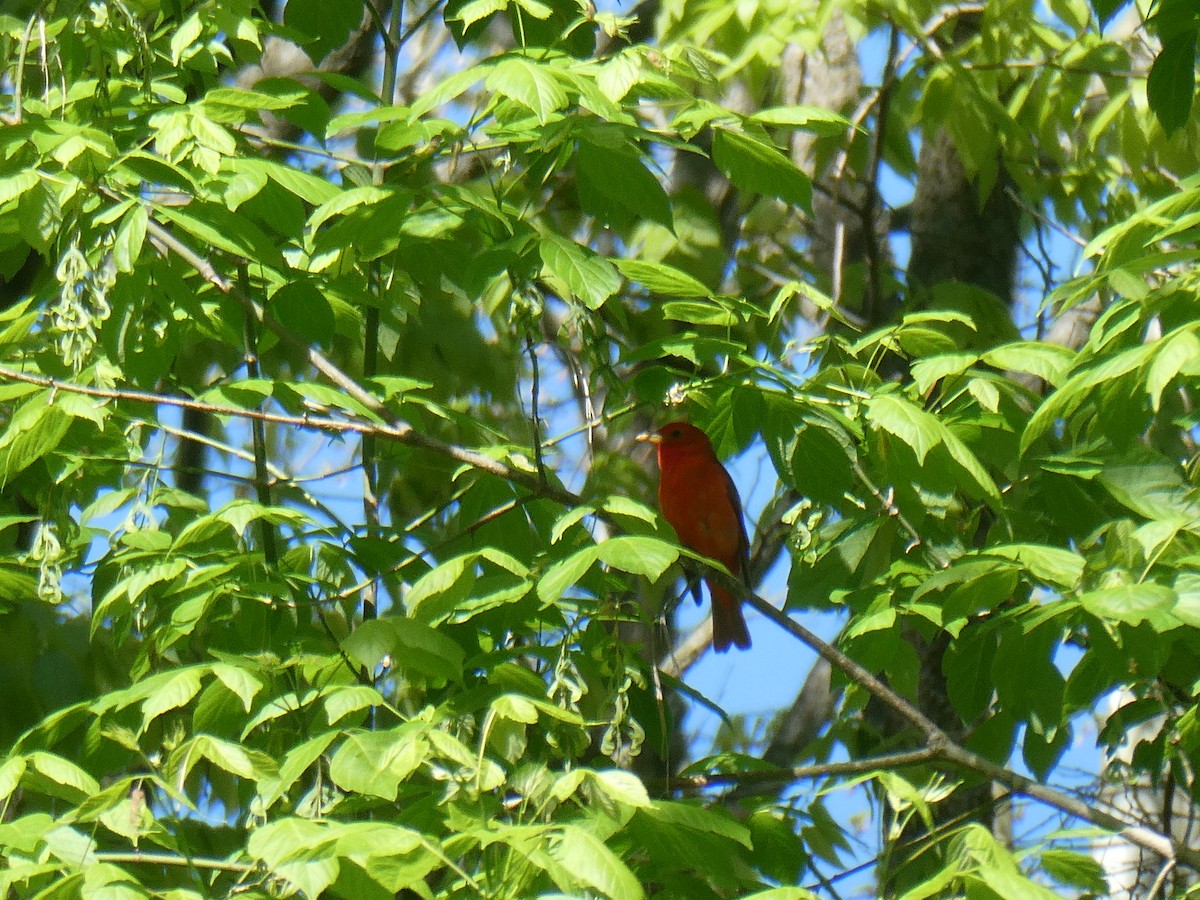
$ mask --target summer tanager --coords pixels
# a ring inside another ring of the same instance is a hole
[[[745,578],[749,547],[739,495],[732,479],[717,457],[710,441],[703,431],[687,423],[675,422],[664,426],[654,433],[639,435],[639,439],[656,444],[661,474],[658,493],[662,515],[674,529],[681,543],[690,550],[721,563],[736,577]],[[751,644],[740,601],[726,589],[706,578],[712,600],[713,634],[713,651],[724,652],[732,645],[746,650]]]

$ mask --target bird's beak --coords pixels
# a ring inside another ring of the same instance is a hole
[[[637,435],[635,440],[641,442],[648,442],[657,445],[662,443],[662,437],[658,433],[650,432],[644,432]]]

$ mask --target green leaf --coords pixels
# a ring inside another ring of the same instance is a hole
[[[478,554],[471,553],[454,557],[439,564],[416,581],[405,596],[405,602],[410,614],[419,621],[429,624],[450,612],[467,598],[475,582]]]
[[[113,246],[113,261],[119,271],[128,273],[133,271],[145,240],[148,224],[148,214],[144,205],[138,203],[133,205],[123,218],[115,234]]]
[[[835,112],[818,107],[797,105],[793,106],[774,107],[762,110],[751,115],[750,121],[769,126],[782,126],[800,129],[824,136],[837,136],[847,131],[852,126],[848,120]]]
[[[651,508],[645,504],[631,498],[620,495],[611,495],[603,501],[602,508],[608,513],[615,516],[628,518],[647,523],[655,523],[658,519],[658,514]],[[592,512],[591,508],[584,507],[588,514]]]
[[[943,427],[935,417],[897,395],[890,393],[875,396],[868,401],[867,419],[881,429],[897,437],[912,449],[918,464],[922,464],[930,450],[941,443]]]
[[[39,184],[40,177],[37,171],[26,170],[10,176],[0,177],[0,205],[19,197]]]
[[[266,824],[250,832],[247,850],[253,859],[261,860],[267,870],[300,890],[305,897],[321,897],[337,877],[339,869],[338,862],[333,856],[335,845],[335,831],[326,824],[295,818],[289,818]]]
[[[400,784],[420,768],[429,752],[429,746],[423,736],[424,726],[411,723],[386,731],[357,731],[350,734],[334,754],[330,762],[330,778],[344,790],[392,801],[396,799]]]
[[[1102,619],[1117,620],[1133,626],[1147,620],[1156,630],[1163,631],[1179,626],[1179,621],[1167,615],[1177,602],[1176,594],[1171,588],[1153,583],[1140,583],[1095,590],[1082,594],[1078,601],[1083,608]]]
[[[1105,466],[1098,479],[1108,493],[1126,508],[1148,519],[1174,523],[1200,522],[1200,504],[1179,467],[1154,455],[1149,454],[1120,463],[1115,463]]]
[[[172,35],[169,44],[171,52],[171,59],[172,65],[178,67],[183,58],[185,53],[200,37],[203,31],[203,26],[197,13],[192,13]]]
[[[967,445],[936,416],[923,410],[894,392],[874,396],[868,401],[867,418],[878,427],[894,435],[912,448],[919,464],[923,463],[929,451],[939,445],[944,446],[952,458],[979,488],[989,497],[999,499],[999,489]]]
[[[493,701],[490,708],[497,717],[506,720],[523,724],[535,724],[538,720],[538,711],[530,699],[517,694],[505,694]]]
[[[973,378],[968,381],[968,391],[975,399],[982,409],[995,414],[999,410],[1000,400],[1000,391],[992,381],[987,378]]]
[[[910,368],[914,383],[919,394],[925,396],[936,382],[948,376],[961,374],[966,371],[979,360],[979,355],[968,353],[947,353],[919,360]]]
[[[1107,894],[1109,889],[1105,876],[1105,871],[1101,862],[1088,854],[1064,849],[1048,849],[1041,852],[1038,857],[1041,869],[1052,878],[1061,884],[1079,888],[1097,896]]]
[[[652,580],[659,578],[678,558],[679,552],[675,546],[659,539],[643,536],[618,536],[607,540],[600,544],[596,555],[603,562],[612,567],[631,574],[644,576]]]
[[[1146,83],[1147,101],[1166,132],[1170,134],[1185,125],[1190,117],[1195,90],[1196,48],[1196,29],[1183,31],[1164,40],[1162,49],[1152,65]]]
[[[31,398],[19,407],[8,422],[8,427],[0,438],[0,484],[6,485],[32,463],[55,450],[67,433],[71,420],[61,407],[53,403],[54,395],[48,390]]]
[[[250,711],[253,700],[264,686],[262,682],[243,667],[222,663],[215,663],[212,668],[213,674],[233,693],[241,699],[246,712]]]
[[[636,900],[645,896],[641,884],[621,859],[603,842],[584,829],[573,825],[563,825],[552,833],[549,853],[580,883],[588,886],[615,900]]]
[[[1126,6],[1129,0],[1091,0],[1092,7],[1095,12],[1101,28],[1102,29],[1110,22],[1119,10]]]
[[[204,758],[222,770],[243,779],[254,781],[273,775],[277,768],[274,760],[266,754],[250,750],[238,744],[210,735],[199,735],[192,743],[193,752]],[[193,758],[192,753],[188,753],[188,758]]]
[[[459,8],[454,18],[461,22],[463,29],[468,28],[476,22],[487,18],[497,12],[507,9],[509,5],[509,0],[470,0]]]
[[[611,262],[592,251],[568,239],[552,233],[544,234],[539,243],[540,256],[550,275],[549,281],[561,294],[579,299],[588,309],[599,309],[620,287],[621,281],[617,271]]]
[[[649,807],[638,811],[638,816],[645,815],[661,824],[713,834],[729,839],[748,849],[752,849],[751,835],[749,829],[734,819],[725,811],[683,802],[654,800]]]
[[[283,11],[283,18],[286,25],[300,33],[305,50],[315,63],[320,63],[328,53],[345,45],[352,32],[359,26],[363,16],[363,0],[344,0],[344,2],[330,3],[325,0],[289,0]]]
[[[326,140],[359,131],[364,128],[398,121],[408,124],[413,124],[408,107],[391,105],[387,106],[373,105],[366,109],[359,109],[339,114],[329,121],[325,135]]]
[[[383,885],[389,897],[401,895],[406,887],[416,893],[418,888],[427,888],[424,879],[434,869],[444,865],[445,856],[433,841],[420,832],[385,822],[354,822],[339,826],[336,849],[339,857],[352,860],[370,876],[372,885]],[[343,896],[354,896],[350,891]],[[342,875],[348,867],[343,867]]]
[[[550,67],[521,56],[507,56],[501,60],[485,79],[486,87],[525,106],[534,113],[540,124],[545,125],[553,115],[567,106],[568,96],[557,74]]]
[[[739,322],[740,317],[725,305],[718,301],[705,302],[695,301],[670,301],[662,305],[662,314],[665,319],[701,325],[707,325],[719,327],[729,327]]]
[[[342,646],[353,659],[372,670],[387,660],[400,671],[410,675],[422,675],[440,680],[453,681],[461,678],[465,654],[461,646],[451,638],[424,623],[403,616],[390,616],[364,622],[342,642]]]
[[[330,202],[342,193],[338,186],[325,179],[298,168],[271,160],[240,157],[229,161],[229,166],[232,171],[239,173],[248,173],[268,178],[284,189],[309,204],[315,206]]]
[[[599,548],[593,545],[585,547],[551,566],[538,581],[537,594],[540,601],[544,604],[549,604],[557,601],[580,580],[596,561],[599,555]]]
[[[1045,782],[1062,757],[1070,742],[1072,731],[1070,724],[1066,722],[1059,727],[1057,722],[1051,729],[1039,728],[1036,720],[1027,724],[1022,745],[1022,754],[1024,761],[1039,781]],[[1037,892],[1031,892],[1028,896],[1039,896],[1049,900],[1053,900],[1056,895],[1044,890]],[[1015,879],[1002,891],[1001,896],[1009,896],[1017,883]]]
[[[1142,345],[1109,356],[1099,364],[1071,375],[1067,380],[1044,400],[1030,419],[1021,437],[1020,449],[1023,454],[1060,420],[1069,418],[1088,398],[1095,387],[1107,384],[1142,367],[1155,350],[1154,345]]]
[[[1034,578],[1041,583],[1065,590],[1076,589],[1082,578],[1085,566],[1085,559],[1076,552],[1046,545],[1030,544],[1008,544],[986,548],[986,556],[997,556],[1016,561],[1028,570]]]
[[[50,752],[36,751],[28,754],[22,784],[29,790],[62,798],[72,803],[79,803],[100,791],[100,785],[91,775],[72,761]]]
[[[376,186],[362,186],[343,190],[331,197],[314,210],[307,223],[308,230],[315,233],[330,219],[336,216],[343,216],[358,208],[384,202],[396,196],[396,192],[388,188]]]
[[[633,773],[622,770],[605,770],[592,773],[592,777],[599,788],[614,801],[638,808],[650,806],[651,801],[642,780]]]
[[[365,685],[342,685],[330,689],[324,701],[326,717],[329,724],[334,725],[346,716],[360,710],[387,705],[385,700],[376,688]]]
[[[269,110],[273,111],[286,109],[296,104],[297,97],[280,96],[259,91],[233,87],[213,88],[205,95],[200,104],[201,107],[226,107],[238,110]]]
[[[215,204],[194,202],[186,207],[158,206],[154,210],[156,218],[169,221],[200,242],[199,250],[203,253],[207,244],[252,262],[280,270],[286,269],[286,264],[275,243],[251,221]]]
[[[331,743],[339,736],[338,732],[330,731],[310,739],[288,750],[276,775],[261,779],[259,785],[259,793],[264,809],[270,809],[316,762],[320,758]]]
[[[973,629],[960,634],[959,638],[948,645],[942,660],[942,670],[946,678],[947,694],[955,710],[964,721],[972,721],[989,706],[993,699],[995,691],[992,668],[996,653],[996,642],[994,636],[980,629]]]
[[[336,318],[329,300],[313,281],[299,278],[285,282],[270,298],[268,306],[271,313],[282,326],[311,344],[324,345],[331,343],[336,333]]]
[[[1075,357],[1074,353],[1066,348],[1041,342],[1016,342],[996,347],[983,354],[982,360],[988,364],[1005,371],[1013,371],[1031,375],[1042,379],[1052,385],[1058,385],[1068,372]]]
[[[742,133],[723,128],[715,128],[713,140],[713,161],[717,167],[740,190],[772,196],[811,212],[812,187],[809,178],[777,148]]]
[[[581,139],[576,153],[577,187],[581,206],[604,222],[619,227],[632,227],[644,220],[655,222],[670,230],[674,227],[671,203],[659,180],[648,170],[640,155],[623,143],[615,147],[603,141],[605,133],[593,135],[597,140]]]
[[[679,269],[663,263],[633,259],[618,258],[613,261],[616,267],[625,278],[639,283],[650,293],[666,296],[698,298],[711,296],[712,292],[703,283]]]
[[[641,74],[641,56],[632,48],[625,48],[601,64],[595,76],[597,85],[606,98],[615,103],[619,103],[637,82]]]
[[[456,98],[479,81],[485,78],[498,65],[494,62],[490,60],[478,63],[463,70],[456,71],[439,80],[434,87],[426,91],[412,103],[409,109],[409,121],[416,121],[429,112]]]
[[[11,755],[0,763],[0,802],[7,802],[8,799],[19,786],[20,780],[26,769],[26,762],[23,757]]]
[[[1200,340],[1191,328],[1175,331],[1160,341],[1157,346],[1147,373],[1146,390],[1150,397],[1153,410],[1157,413],[1160,409],[1162,394],[1168,383],[1185,370],[1194,371],[1200,359]]]
[[[182,707],[191,701],[199,691],[201,686],[201,673],[203,669],[192,667],[172,673],[170,677],[160,683],[142,703],[142,718],[141,731],[145,731],[153,721],[165,712]]]

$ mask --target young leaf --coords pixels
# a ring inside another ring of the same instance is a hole
[[[540,255],[551,281],[563,295],[576,298],[589,309],[596,310],[621,287],[620,277],[612,263],[592,251],[566,238],[553,234],[545,234],[539,242]]]
[[[779,150],[744,133],[716,127],[713,139],[713,161],[717,167],[735,186],[744,191],[772,196],[811,212],[812,185],[808,177]]]
[[[519,56],[507,56],[501,60],[485,79],[486,87],[525,106],[534,113],[541,125],[546,125],[552,115],[563,109],[568,103],[567,93],[557,74],[550,67],[531,59]]]

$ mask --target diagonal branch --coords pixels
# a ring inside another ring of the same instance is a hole
[[[667,785],[673,790],[686,789],[702,789],[726,785],[746,786],[750,785],[858,775],[922,764],[935,760],[939,754],[932,747],[902,752],[858,760],[852,760],[787,768],[773,768],[732,773],[699,774],[671,777]]]
[[[331,382],[369,410],[384,416],[388,415],[385,405],[318,350],[278,322],[264,307],[238,288],[232,281],[221,274],[211,262],[179,239],[168,229],[153,218],[153,208],[147,207],[149,218],[146,231],[153,239],[191,265],[201,277],[242,306],[256,321],[269,329],[286,344],[304,356],[311,365]]]
[[[926,745],[937,758],[1004,785],[1012,791],[1035,799],[1070,815],[1114,832],[1129,842],[1154,852],[1167,859],[1178,859],[1200,872],[1200,852],[1161,833],[1098,809],[1075,797],[1033,780],[996,763],[960,745],[916,707],[856,661],[754,593],[736,578],[709,566],[705,577],[713,578],[800,641],[920,732]]]
[[[552,483],[543,484],[535,473],[514,468],[486,454],[423,434],[404,422],[367,422],[350,419],[268,412],[212,403],[185,397],[128,389],[114,389],[81,385],[0,365],[0,377],[49,389],[105,399],[120,400],[196,410],[219,416],[232,417],[342,434],[349,433],[373,436],[437,453],[478,470],[529,489],[535,496],[548,498],[567,506],[581,506],[584,501],[577,495]]]

